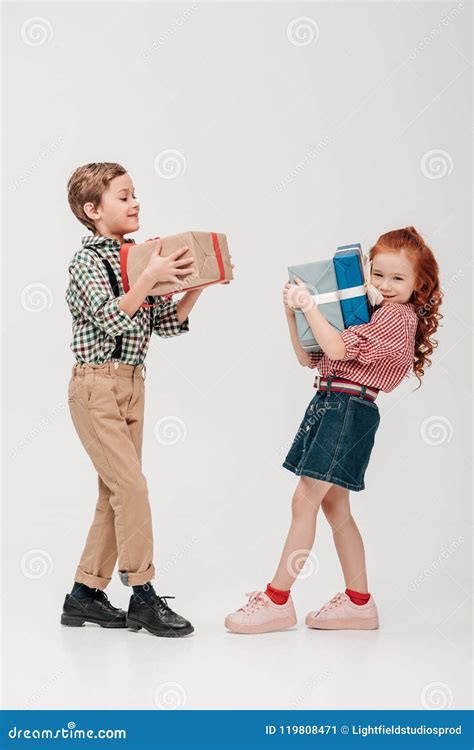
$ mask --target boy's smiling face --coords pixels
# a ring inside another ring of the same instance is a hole
[[[416,280],[414,270],[412,264],[406,254],[402,250],[397,252],[391,251],[384,251],[376,254],[372,263],[372,283],[384,296],[384,301],[380,304],[391,303],[407,303],[410,299],[415,287]]]
[[[130,175],[126,173],[115,177],[111,180],[102,195],[99,205],[95,207],[91,202],[84,205],[84,210],[87,215],[94,223],[97,233],[103,236],[117,239],[123,242],[124,235],[138,230],[140,205],[136,198],[133,184]]]

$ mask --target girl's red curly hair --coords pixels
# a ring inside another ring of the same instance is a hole
[[[438,311],[443,299],[443,293],[440,286],[439,275],[439,267],[432,251],[414,227],[411,226],[382,234],[369,252],[369,257],[372,261],[378,253],[390,251],[403,251],[411,262],[415,273],[415,287],[409,301],[415,305],[418,318],[418,324],[416,332],[413,370],[419,381],[419,388],[424,374],[424,368],[432,364],[430,357],[434,349],[438,346],[438,342],[430,337],[437,331],[439,322],[444,316]]]

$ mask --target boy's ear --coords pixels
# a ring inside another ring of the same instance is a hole
[[[92,202],[89,202],[85,204],[84,203],[83,208],[84,212],[88,218],[92,220],[97,220],[95,219],[99,218],[99,213],[96,208]]]

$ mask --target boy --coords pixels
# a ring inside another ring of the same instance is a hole
[[[72,592],[66,595],[61,620],[63,625],[82,626],[86,620],[107,627],[128,627],[133,630],[145,629],[156,636],[179,637],[194,632],[192,624],[169,607],[165,597],[158,596],[150,581],[154,577],[152,520],[146,479],[141,471],[144,401],[145,358],[152,332],[165,338],[189,331],[188,316],[202,290],[187,291],[177,303],[168,298],[148,295],[157,281],[178,282],[194,271],[193,258],[183,259],[185,247],[165,258],[160,255],[161,240],[151,240],[153,251],[148,266],[125,295],[121,280],[119,251],[125,235],[139,229],[139,206],[129,174],[120,164],[104,162],[87,164],[75,170],[68,182],[68,200],[74,214],[93,234],[83,238],[81,249],[74,254],[69,266],[70,282],[65,296],[73,318],[73,337],[71,348],[76,358],[68,388],[68,403],[75,428],[98,473],[99,494],[94,518],[77,568]],[[121,582],[134,588],[127,613],[113,606],[104,591],[110,580],[117,560]],[[145,298],[152,306],[141,306]]]

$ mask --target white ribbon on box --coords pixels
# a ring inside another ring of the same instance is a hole
[[[342,300],[359,296],[366,295],[371,305],[374,306],[380,304],[383,300],[383,296],[375,286],[371,282],[371,269],[372,263],[368,256],[364,256],[363,266],[364,278],[364,283],[358,286],[326,293],[311,295],[317,305],[319,305]]]

